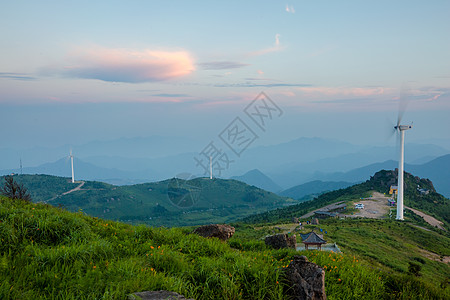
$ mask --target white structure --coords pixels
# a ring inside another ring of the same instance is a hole
[[[400,125],[400,119],[399,119],[397,124],[398,125],[393,128],[400,133],[400,154],[398,172],[398,183],[397,206],[397,214],[396,219],[399,220],[404,220],[403,213],[403,208],[404,174],[404,137],[405,131],[411,129],[413,125]]]
[[[213,175],[212,174],[212,158],[210,155],[210,179],[212,180]]]
[[[70,150],[70,154],[69,156],[71,160],[71,167],[72,179],[72,183],[74,183],[74,170],[73,161],[73,157],[72,150]]]

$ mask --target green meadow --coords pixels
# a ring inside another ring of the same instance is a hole
[[[192,228],[158,228],[141,225],[137,226],[90,217],[81,212],[74,213],[48,205],[0,198],[0,299],[126,299],[131,292],[163,289],[173,291],[195,299],[288,299],[289,288],[283,275],[294,255],[303,254],[323,268],[326,272],[326,290],[328,299],[448,299],[450,290],[445,284],[445,277],[448,272],[448,266],[441,267],[442,275],[436,284],[430,283],[429,274],[434,265],[430,260],[426,259],[420,275],[409,274],[403,267],[390,266],[384,262],[375,260],[355,246],[360,244],[361,237],[346,245],[342,244],[344,254],[314,251],[298,252],[292,249],[277,250],[267,249],[261,238],[269,229],[257,229],[248,225],[237,226],[237,233],[227,243],[214,239],[206,239],[190,233]],[[344,233],[352,229],[332,231],[337,224],[331,223],[326,225],[330,233],[340,234],[332,239],[344,238]],[[439,249],[429,249],[445,253],[446,243]],[[367,228],[378,229],[372,223]],[[410,235],[404,234],[406,240]]]

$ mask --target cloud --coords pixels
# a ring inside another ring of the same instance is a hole
[[[111,82],[116,82],[137,83],[163,81],[177,78],[191,74],[195,69],[193,60],[188,52],[184,51],[155,51],[151,50],[137,51],[118,49],[96,48],[94,49],[84,50],[74,53],[69,56],[70,65],[66,66],[59,72],[66,76],[70,77],[90,79],[96,79]]]
[[[16,80],[22,80],[26,81],[35,80],[36,78],[25,73],[4,72],[0,72],[0,78]]]
[[[239,63],[241,62],[225,61],[211,61],[213,62],[200,63],[198,64],[202,69],[207,70],[215,70],[230,69],[239,68],[247,66],[249,66],[249,64]]]
[[[190,95],[186,94],[174,94],[166,93],[162,93],[160,94],[153,94],[153,96],[160,97],[176,98],[185,97],[190,97]]]
[[[274,52],[276,52],[280,51],[284,49],[285,48],[281,46],[280,39],[281,35],[280,34],[276,34],[275,37],[275,43],[272,47],[256,51],[252,52],[249,53],[248,56],[258,56]]]
[[[295,12],[295,10],[293,6],[291,5],[290,7],[287,3],[286,6],[285,10],[286,12],[294,14]]]
[[[247,83],[227,84],[217,84],[213,86],[218,87],[268,87],[266,88],[275,87],[307,87],[311,85],[307,84],[298,84],[278,83],[270,83],[264,84],[245,82]]]
[[[391,92],[392,89],[380,87],[365,87],[361,88],[357,87],[301,87],[296,89],[309,96],[318,96],[320,97],[325,96],[329,96],[336,97],[334,96],[359,97],[366,97],[378,95],[382,95],[388,92]]]

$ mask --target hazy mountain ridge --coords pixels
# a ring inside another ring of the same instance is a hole
[[[276,191],[276,185],[282,187],[278,190],[286,189],[315,180],[358,182],[380,169],[396,169],[397,148],[380,146],[381,147],[360,146],[334,140],[315,138],[300,138],[292,141],[270,146],[261,146],[247,149],[240,158],[235,160],[220,178],[227,178],[243,174],[256,168],[275,183],[265,187],[262,179],[250,183],[269,190]],[[204,177],[203,170],[196,166],[194,158],[202,148],[192,141],[188,142],[184,139],[155,137],[145,138],[123,139],[106,142],[93,142],[75,149],[75,179],[98,180],[116,184],[128,184],[162,180],[176,176],[181,173],[188,173]],[[429,144],[412,144],[406,144],[406,162],[415,161],[423,161],[427,163],[432,159],[450,153],[444,148]],[[47,174],[61,176],[70,176],[70,165],[68,160],[61,159],[53,163],[46,163],[36,167],[30,167],[25,156],[23,160],[24,165],[23,172],[31,174]],[[450,197],[450,192],[443,188],[446,178],[450,178],[446,172],[428,170],[421,172],[420,168],[407,163],[405,169],[421,175],[433,174],[438,189]],[[17,158],[16,168],[0,170],[0,174],[21,173],[18,167],[19,157]],[[58,148],[62,157],[67,157],[67,149]],[[442,182],[435,172],[444,174]],[[54,152],[45,150],[46,155],[54,156]],[[164,152],[166,156],[151,157]],[[189,149],[198,149],[193,152],[184,152]],[[148,155],[145,157],[134,157],[137,155]],[[140,148],[133,152],[130,148]],[[4,161],[12,154],[8,156],[2,157]],[[441,167],[436,164],[435,169]]]
[[[346,182],[342,181],[337,182],[333,181],[324,181],[317,180],[309,182],[291,188],[283,191],[278,194],[284,196],[290,197],[294,199],[300,199],[308,195],[319,194],[348,187],[355,183]]]
[[[234,176],[229,179],[233,179],[238,180],[265,190],[268,191],[276,193],[280,191],[281,191],[281,187],[276,184],[273,180],[259,170],[258,169],[254,169],[240,176]]]

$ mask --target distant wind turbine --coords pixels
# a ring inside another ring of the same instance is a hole
[[[212,169],[212,158],[210,155],[209,159],[210,157],[210,178],[212,181],[213,176]]]
[[[72,179],[72,183],[74,183],[74,170],[73,161],[73,157],[72,150],[70,150],[70,154],[69,156],[71,160],[71,167]]]

